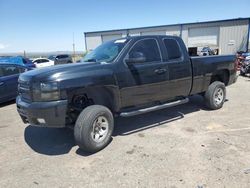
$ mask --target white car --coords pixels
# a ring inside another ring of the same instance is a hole
[[[51,60],[46,58],[36,58],[38,59],[34,59],[32,62],[35,64],[36,68],[40,68],[49,66],[53,66],[54,65],[54,61]]]

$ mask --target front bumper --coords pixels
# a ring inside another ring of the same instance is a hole
[[[22,119],[24,123],[28,123],[35,126],[50,127],[65,127],[66,121],[67,101],[67,100],[54,101],[48,102],[34,102],[28,103],[24,101],[21,100],[20,96],[16,97],[17,110]]]

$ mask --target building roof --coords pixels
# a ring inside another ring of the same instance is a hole
[[[84,32],[85,35],[88,34],[100,33],[105,32],[112,32],[121,31],[130,30],[143,29],[147,29],[159,27],[176,26],[184,25],[199,24],[216,23],[220,22],[237,21],[246,20],[250,20],[250,17],[246,17],[248,18],[236,18],[232,19],[218,20],[211,21],[199,22],[182,23],[176,24],[163,25],[153,26],[142,27],[130,28],[118,29],[110,30],[94,31],[88,32]]]

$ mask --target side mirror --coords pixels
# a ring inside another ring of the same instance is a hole
[[[125,62],[128,63],[144,63],[146,60],[146,58],[142,52],[135,52],[130,55],[132,56],[127,59],[125,59]]]

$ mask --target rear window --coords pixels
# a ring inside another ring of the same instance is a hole
[[[181,51],[179,46],[176,40],[172,39],[164,39],[163,42],[164,40],[164,44],[167,50],[169,60],[172,60],[181,58],[182,54],[181,56]]]

